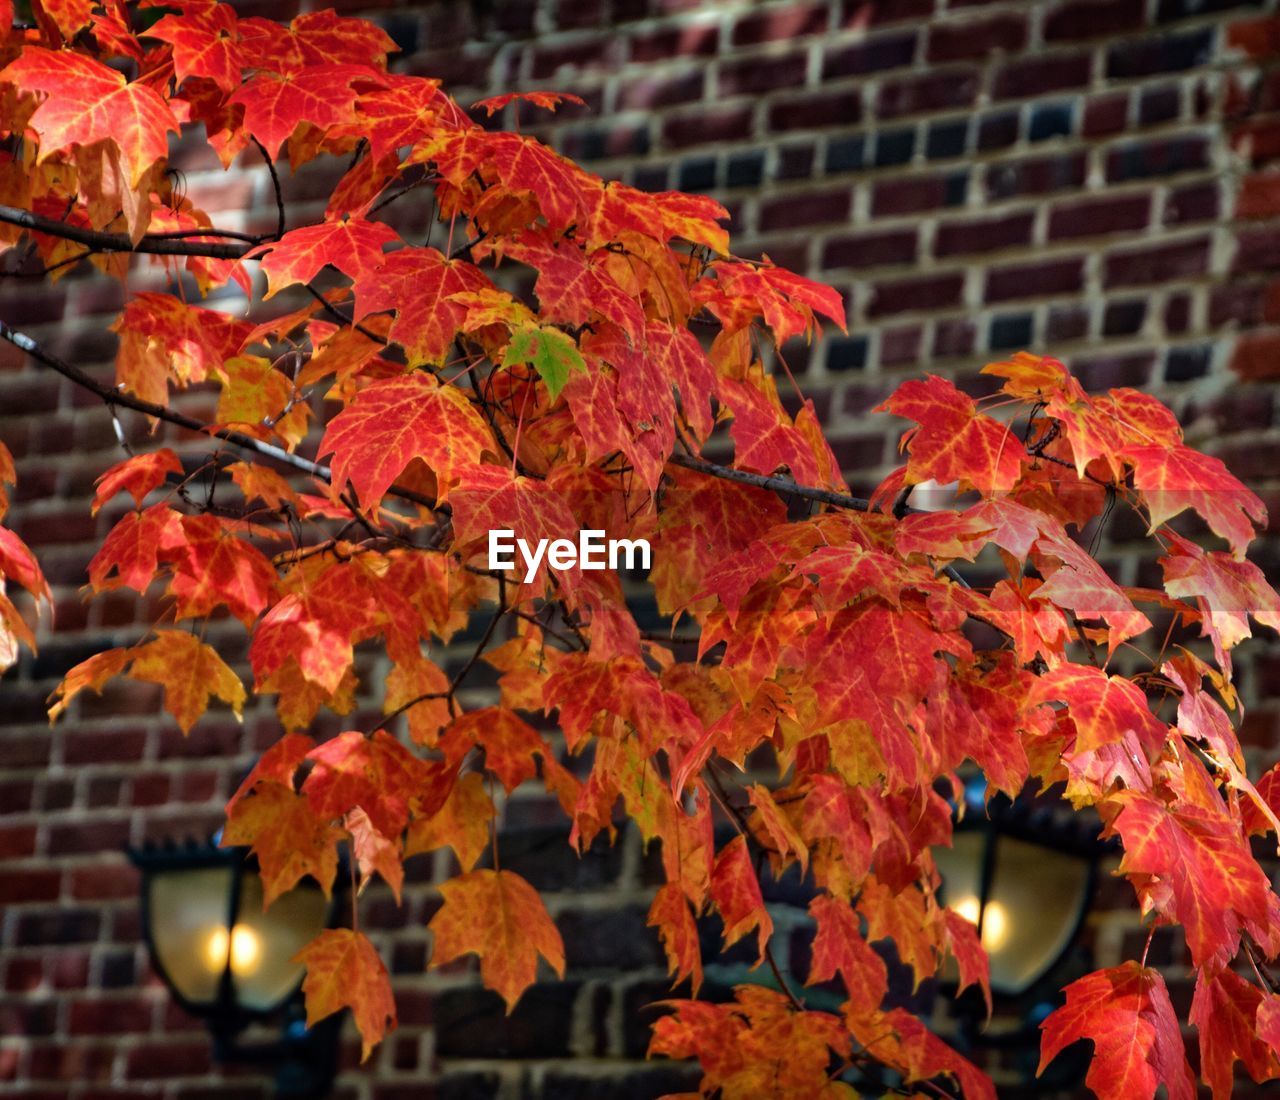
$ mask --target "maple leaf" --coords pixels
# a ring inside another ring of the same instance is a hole
[[[720,913],[724,923],[723,940],[726,949],[754,928],[758,930],[758,952],[763,956],[773,929],[773,923],[764,905],[757,876],[747,847],[746,838],[740,835],[723,848],[717,856],[712,871],[710,890],[712,899]]]
[[[489,844],[495,811],[492,800],[486,791],[484,777],[480,772],[469,772],[460,776],[440,808],[429,817],[415,817],[410,823],[405,842],[405,857],[447,846],[451,847],[463,871],[471,871]]]
[[[135,651],[129,673],[131,678],[161,684],[165,690],[165,707],[175,718],[184,735],[206,710],[210,696],[215,696],[227,702],[239,720],[246,697],[244,685],[213,648],[192,635],[181,631],[158,630],[156,638]]]
[[[1150,1100],[1162,1084],[1171,1100],[1194,1100],[1194,1079],[1186,1059],[1178,1023],[1163,979],[1157,971],[1129,962],[1115,968],[1093,972],[1066,987],[1066,1003],[1044,1020],[1039,1075],[1064,1047],[1083,1038],[1094,1043],[1094,1057],[1085,1081],[1100,1100]]]
[[[363,64],[321,63],[308,66],[287,74],[261,69],[227,99],[227,103],[244,107],[244,126],[263,146],[273,161],[286,140],[305,122],[324,129],[352,118],[357,93],[351,86],[359,81],[376,86],[383,82],[375,70]],[[242,31],[249,21],[241,23]]]
[[[957,482],[962,489],[972,488],[984,495],[1007,491],[1017,482],[1027,455],[1022,443],[997,421],[977,411],[973,400],[942,378],[931,375],[924,381],[910,380],[874,411],[887,411],[917,422],[920,426],[905,435],[902,446],[909,451],[907,485],[933,480],[941,484]]]
[[[807,984],[829,981],[839,973],[845,985],[851,1003],[859,1012],[878,1009],[888,989],[887,965],[869,946],[863,938],[855,912],[847,903],[821,893],[810,902],[809,911],[817,926]]]
[[[452,723],[441,739],[440,747],[450,761],[460,762],[473,746],[483,746],[485,753],[485,768],[496,775],[508,793],[536,774],[535,756],[547,756],[547,747],[537,732],[510,709],[503,707],[489,707],[465,713]]]
[[[557,93],[537,91],[529,92],[507,93],[479,100],[472,104],[472,108],[483,108],[489,118],[513,101],[526,102],[554,113],[560,104],[566,102],[585,107],[585,101],[579,96],[569,93]]]
[[[666,883],[657,891],[647,916],[647,926],[657,928],[660,934],[674,986],[689,976],[692,990],[696,997],[703,980],[701,950],[697,927],[688,901],[680,887],[674,883]]]
[[[49,718],[51,725],[65,711],[77,694],[88,688],[99,693],[106,682],[123,671],[129,659],[129,650],[122,648],[113,648],[98,653],[80,662],[69,670],[49,698]]]
[[[1121,677],[1108,675],[1100,669],[1090,666],[1064,664],[1037,679],[1028,700],[1033,705],[1051,701],[1060,701],[1066,704],[1076,731],[1075,751],[1079,753],[1095,750],[1102,746],[1121,742],[1126,734],[1133,733],[1149,757],[1154,757],[1163,746],[1168,734],[1167,727],[1150,712],[1144,695],[1135,685]]]
[[[102,506],[119,492],[128,491],[139,508],[146,496],[165,482],[168,474],[183,474],[183,467],[178,457],[170,448],[162,448],[156,451],[132,456],[113,466],[95,481],[96,490],[91,512],[95,515]]]
[[[286,286],[310,283],[325,265],[330,265],[354,281],[364,280],[384,262],[383,246],[400,238],[394,229],[381,222],[370,222],[361,217],[343,217],[289,231],[277,240],[259,246],[246,253],[244,259],[259,259],[267,280],[266,301]]]
[[[352,838],[352,852],[363,878],[367,880],[376,870],[391,888],[396,901],[400,903],[404,872],[399,838],[386,837],[374,828],[367,814],[362,808],[356,807],[345,815],[343,825]]]
[[[457,387],[443,385],[426,375],[415,373],[374,383],[362,390],[353,403],[331,420],[320,443],[319,455],[333,454],[333,482],[340,487],[349,481],[366,508],[374,508],[412,459],[419,458],[437,475],[442,502],[461,469],[477,464],[486,452],[496,453],[497,447],[486,423]]]
[[[525,989],[535,981],[538,956],[544,958],[561,977],[564,971],[564,951],[562,939],[536,891],[525,880],[511,871],[475,870],[441,884],[442,906],[427,926],[434,936],[430,966],[439,967],[467,953],[479,955],[482,982],[503,996],[509,1015]]]
[[[408,821],[410,802],[419,790],[427,785],[428,766],[387,733],[378,729],[369,738],[356,731],[344,732],[310,751],[307,758],[315,765],[301,787],[315,816],[324,819],[342,818],[358,807],[365,812],[372,827],[385,837],[399,836]]]
[[[385,69],[387,54],[399,49],[388,34],[375,24],[367,20],[339,16],[332,8],[298,15],[286,27],[274,21],[257,17],[241,20],[239,27],[248,66],[284,73],[336,64],[372,65],[378,69]]]
[[[1255,526],[1265,525],[1267,512],[1261,500],[1228,472],[1221,460],[1179,444],[1171,446],[1130,446],[1123,449],[1123,457],[1133,465],[1133,481],[1147,506],[1152,531],[1187,508],[1195,509],[1215,533],[1227,541],[1234,557],[1240,559],[1255,534]]]
[[[207,616],[214,608],[224,604],[246,626],[251,624],[269,603],[276,586],[276,573],[269,560],[245,539],[236,537],[218,517],[206,515],[180,517],[180,533],[172,527],[166,529],[168,540],[167,551],[174,558],[175,568],[170,590],[177,599],[178,618]]]
[[[380,265],[357,280],[354,286],[355,302],[354,319],[360,321],[372,313],[393,310],[395,315],[388,336],[403,347],[411,365],[442,363],[467,314],[465,306],[454,300],[454,296],[466,293],[482,293],[493,289],[487,277],[473,264],[460,260],[449,260],[433,248],[404,248],[387,256]]]
[[[310,875],[329,897],[338,867],[337,842],[342,836],[341,830],[312,812],[305,797],[278,783],[258,782],[243,795],[239,795],[228,805],[227,820],[220,842],[224,846],[242,845],[250,847],[258,862],[263,884],[264,909],[269,908],[276,898],[289,891],[305,876]]]
[[[1233,1089],[1235,1061],[1239,1060],[1256,1083],[1280,1077],[1280,1056],[1255,1028],[1264,999],[1264,993],[1228,968],[1212,976],[1202,972],[1197,975],[1196,986],[1188,1019],[1199,1031],[1200,1074],[1211,1089],[1213,1100],[1231,1097]]]
[[[500,364],[505,368],[520,363],[531,363],[547,387],[549,395],[553,400],[558,396],[573,373],[586,371],[586,365],[573,338],[559,330],[551,327],[531,325],[514,331]]]
[[[149,169],[168,155],[167,132],[179,132],[177,121],[162,96],[143,81],[127,82],[122,74],[82,54],[26,46],[18,58],[0,71],[0,81],[14,85],[25,93],[42,93],[45,97],[27,123],[39,140],[38,162],[72,147],[110,141],[126,167],[128,184],[136,190]]]
[[[169,43],[172,48],[175,75],[180,83],[192,76],[207,78],[224,91],[230,93],[240,86],[243,61],[238,40],[236,12],[228,4],[216,3],[188,6],[181,16],[172,14],[164,16],[145,31],[145,35]]]
[[[350,1008],[362,1041],[362,1062],[367,1060],[372,1050],[396,1024],[397,1020],[389,975],[376,950],[363,933],[346,929],[327,929],[290,960],[306,966],[306,975],[302,983],[308,1027],[343,1008]]]

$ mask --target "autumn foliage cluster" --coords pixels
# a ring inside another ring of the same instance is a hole
[[[281,25],[209,0],[39,0],[0,45],[0,236],[12,262],[55,279],[89,263],[116,279],[151,265],[158,290],[132,291],[118,320],[114,385],[105,385],[5,323],[0,335],[113,405],[186,430],[183,456],[151,445],[102,473],[95,508],[133,498],[91,561],[89,588],[164,595],[150,635],[73,667],[51,701],[51,718],[116,675],[163,684],[165,707],[186,731],[215,696],[239,713],[252,693],[272,697],[283,733],[228,804],[225,842],[253,846],[272,900],[307,875],[331,890],[343,846],[361,877],[380,876],[398,893],[409,856],[447,846],[458,864],[432,922],[432,967],[475,954],[482,980],[513,1006],[544,963],[561,972],[564,946],[535,889],[488,854],[503,793],[536,781],[560,802],[579,849],[631,822],[660,852],[666,879],[648,915],[686,992],[654,1026],[651,1054],[700,1060],[707,1097],[852,1097],[858,1068],[878,1064],[933,1095],[994,1096],[990,1080],[886,994],[889,946],[918,982],[953,966],[962,987],[988,985],[988,963],[973,924],[943,904],[932,850],[949,843],[962,776],[979,769],[991,794],[1051,788],[1099,816],[1151,926],[1181,924],[1197,984],[1188,1020],[1177,1018],[1161,975],[1140,959],[1076,980],[1044,1027],[1043,1062],[1080,1037],[1094,1042],[1088,1084],[1104,1099],[1196,1094],[1183,1034],[1215,1099],[1230,1095],[1236,1061],[1257,1081],[1280,1077],[1280,1000],[1266,965],[1280,956],[1280,902],[1251,851],[1251,838],[1280,833],[1280,771],[1250,781],[1237,737],[1231,654],[1256,621],[1280,628],[1280,599],[1244,555],[1265,510],[1220,463],[1185,446],[1175,418],[1153,398],[1126,388],[1088,396],[1056,359],[1025,353],[984,367],[1000,391],[978,402],[938,376],[906,382],[884,407],[907,421],[903,463],[866,502],[850,497],[809,402],[780,400],[792,386],[782,344],[844,320],[840,296],[767,261],[735,258],[714,200],[606,183],[527,136],[474,121],[502,110],[556,109],[558,95],[501,96],[466,114],[432,80],[388,70],[393,44],[377,26],[321,11]],[[215,227],[168,165],[171,140],[200,134],[223,164],[260,157],[283,173],[324,157],[345,167],[322,220],[255,235]],[[758,972],[727,1004],[702,1001],[698,916],[717,913],[726,946],[747,937],[766,962],[772,928],[760,881],[796,866],[812,886],[813,951],[808,973]],[[640,630],[616,573],[542,567],[530,582],[487,567],[487,532],[507,528],[526,539],[571,537],[584,527],[652,541],[654,563],[643,583],[679,634]],[[388,974],[355,918],[302,952],[309,1018],[350,1007],[368,1052],[396,1021]],[[1081,542],[1116,507],[1137,510],[1158,549],[1162,589],[1115,584]],[[49,593],[35,558],[13,533],[0,527],[0,667],[34,643],[30,608]],[[391,662],[380,695],[388,728],[347,731],[318,744],[307,732],[320,711],[352,711],[355,647],[378,644]],[[202,637],[211,617],[238,619],[248,638],[249,685]],[[458,693],[480,661],[499,673],[500,702],[465,711]],[[441,647],[472,620],[485,624],[478,648],[451,677],[438,664]],[[957,483],[955,507],[925,514],[907,506],[913,485]],[[428,203],[431,237],[405,241],[383,216]],[[198,303],[231,283],[250,298],[252,321]],[[806,985],[844,989],[838,1013],[806,1008]],[[203,405],[171,402],[190,386],[212,397]],[[14,482],[14,462],[0,444],[0,481]],[[965,581],[980,555],[985,584]]]

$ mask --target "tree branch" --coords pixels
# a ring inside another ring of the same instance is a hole
[[[243,433],[214,427],[192,417],[101,384],[81,369],[53,355],[30,337],[14,330],[0,319],[0,337],[29,355],[42,365],[48,367],[99,397],[108,405],[128,408],[193,432],[218,438],[237,447],[257,453],[329,483],[333,481],[330,468]],[[388,494],[438,511],[435,501],[417,492],[392,486]]]
[[[9,206],[0,205],[0,222],[83,244],[97,252],[141,253],[163,255],[191,256],[218,259],[239,259],[253,247],[248,244],[202,242],[173,237],[168,234],[145,235],[135,244],[127,235],[87,229]],[[229,236],[230,234],[211,229],[205,233],[211,236]]]

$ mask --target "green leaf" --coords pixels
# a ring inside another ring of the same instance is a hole
[[[514,331],[501,365],[506,368],[519,363],[531,363],[547,386],[550,396],[554,401],[567,382],[572,371],[585,371],[586,366],[574,340],[566,334],[554,328],[532,326]]]

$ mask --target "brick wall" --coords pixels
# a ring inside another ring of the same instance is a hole
[[[462,102],[515,87],[580,93],[589,106],[520,120],[595,170],[644,187],[713,192],[732,209],[737,244],[839,286],[850,302],[850,335],[787,349],[786,359],[824,415],[853,487],[865,490],[893,463],[893,428],[868,412],[904,376],[928,368],[980,387],[975,370],[987,359],[1024,346],[1059,354],[1093,387],[1135,385],[1155,391],[1178,408],[1193,443],[1221,456],[1280,512],[1280,439],[1274,409],[1280,362],[1280,29],[1274,4],[1212,0],[901,0],[770,3],[663,0],[457,0],[414,7],[388,3],[376,15],[403,46],[402,70],[443,77]],[[26,364],[7,345],[0,349],[0,434],[17,455],[21,476],[13,524],[41,555],[58,598],[55,621],[43,624],[40,648],[0,682],[0,1088],[25,1097],[148,1097],[223,1100],[265,1096],[263,1080],[241,1070],[211,1070],[204,1031],[169,1005],[138,944],[137,881],[118,853],[123,842],[212,831],[240,772],[276,734],[267,709],[204,720],[185,740],[158,710],[158,689],[116,684],[50,731],[43,699],[67,667],[103,646],[131,641],[151,609],[126,593],[82,604],[85,560],[119,513],[88,514],[91,480],[119,456],[110,417],[84,394]],[[465,967],[424,974],[435,862],[417,859],[403,910],[374,892],[361,910],[396,977],[401,1027],[364,1070],[344,1073],[340,1095],[370,1100],[428,1097],[644,1097],[689,1086],[689,1073],[669,1066],[635,1067],[647,1042],[645,1006],[666,993],[659,949],[643,924],[653,874],[633,834],[574,861],[543,801],[516,796],[507,808],[502,861],[542,888],[566,938],[567,980],[538,987],[507,1020]],[[0,279],[0,313],[78,363],[102,371],[113,355],[105,324],[122,303],[119,287],[76,276],[49,290]],[[265,176],[252,167],[225,176],[194,146],[184,160],[189,193],[226,226],[245,205],[272,220]],[[1263,640],[1242,664],[1248,749],[1259,760],[1276,755],[1280,647]],[[1105,888],[1089,939],[1102,965],[1136,949],[1125,888]],[[318,214],[334,178],[309,169],[285,181],[295,218]],[[1105,556],[1121,580],[1141,583],[1146,569],[1117,529]],[[1280,540],[1259,550],[1272,577],[1280,575]],[[425,230],[426,210],[404,209],[402,229]],[[272,0],[256,12],[284,18],[292,5]],[[712,973],[723,982],[742,972],[732,958]],[[1156,951],[1176,964],[1176,939]]]

